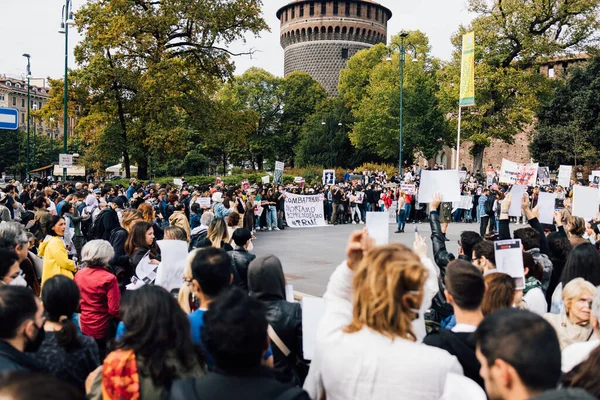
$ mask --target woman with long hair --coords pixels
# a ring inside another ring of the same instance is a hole
[[[44,339],[38,351],[32,354],[51,374],[83,391],[86,377],[99,366],[101,361],[99,357],[98,347],[93,338],[80,333],[72,318],[79,308],[80,298],[80,292],[78,286],[73,280],[61,275],[57,275],[45,281],[42,298],[47,318],[44,327],[45,334]]]
[[[304,387],[313,399],[333,398],[345,399],[358,398],[406,400],[441,398],[447,375],[452,372],[462,375],[462,368],[456,358],[443,350],[418,343],[412,321],[418,318],[426,292],[425,285],[428,280],[428,270],[422,262],[423,253],[419,250],[419,256],[403,245],[395,244],[375,247],[365,231],[351,234],[347,249],[347,260],[339,266],[331,277],[325,295],[325,314],[322,319],[314,357]],[[420,243],[415,243],[415,249],[419,248]]]
[[[47,280],[56,275],[64,275],[72,279],[76,270],[74,261],[69,258],[67,249],[62,239],[67,228],[65,220],[61,217],[52,214],[48,219],[46,230],[47,236],[40,245],[39,252],[39,256],[43,258],[43,264],[42,279],[41,283],[42,287]]]
[[[151,263],[159,264],[157,253],[153,226],[146,222],[138,222],[132,226],[125,244],[125,250],[129,257],[134,270],[146,254],[150,252]]]
[[[115,253],[111,266],[115,274],[119,280],[119,286],[123,289],[125,285],[129,282],[134,273],[133,269],[130,262],[129,257],[125,250],[125,246],[130,230],[134,224],[142,221],[142,216],[140,212],[132,209],[128,209],[122,212],[122,217],[119,228],[113,230],[110,236],[109,241],[113,248]]]
[[[138,206],[137,210],[141,213],[143,221],[150,223],[153,227],[156,240],[162,240],[164,236],[164,231],[160,227],[157,221],[156,212],[152,204],[147,203],[143,203]]]
[[[212,247],[221,248],[227,251],[233,250],[233,247],[229,243],[230,238],[228,232],[226,223],[224,219],[220,218],[214,218],[209,227],[206,240],[207,239]]]
[[[126,330],[122,337],[115,342],[113,350],[106,358],[102,370],[95,378],[88,399],[161,399],[167,396],[172,383],[176,380],[203,376],[205,372],[204,358],[200,348],[192,343],[190,332],[190,322],[171,294],[161,287],[148,285],[129,293],[124,299],[122,307],[122,320]]]

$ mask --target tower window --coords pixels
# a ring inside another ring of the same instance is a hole
[[[350,2],[348,1],[346,1],[345,6],[345,14],[346,16],[350,16]]]
[[[367,18],[370,19],[371,19],[371,7],[369,6],[367,6]]]
[[[338,2],[339,1],[335,0],[333,2],[333,13],[334,15],[338,15],[339,8],[338,3]]]
[[[304,4],[301,4],[299,10],[299,15],[300,17],[304,17]]]
[[[288,19],[288,11],[286,8],[285,16],[285,20],[287,23]]]
[[[376,7],[375,10],[375,20],[378,21],[379,21],[379,8]]]
[[[322,1],[321,4],[321,15],[325,15],[326,13],[326,3],[327,5],[326,1]]]
[[[310,5],[310,16],[314,16],[315,10],[314,2],[311,2]]]
[[[295,17],[295,7],[292,7],[291,12],[291,19],[294,19]]]
[[[356,5],[357,15],[359,17],[361,17],[362,11],[362,5],[361,3],[357,3]]]
[[[347,60],[349,57],[349,49],[347,48],[342,48],[341,53],[341,58]]]

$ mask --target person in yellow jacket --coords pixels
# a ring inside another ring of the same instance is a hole
[[[41,244],[39,250],[38,255],[43,258],[42,288],[46,280],[56,275],[62,274],[72,279],[76,270],[74,261],[69,259],[67,250],[62,239],[66,229],[66,221],[61,217],[55,216],[51,216],[48,221],[47,226],[47,236]]]

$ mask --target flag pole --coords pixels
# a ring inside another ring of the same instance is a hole
[[[460,150],[461,130],[461,124],[462,108],[459,104],[458,124],[458,130],[456,154],[456,170],[459,171]]]

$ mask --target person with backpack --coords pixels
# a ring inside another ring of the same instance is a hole
[[[100,239],[108,241],[113,230],[116,229],[120,226],[118,214],[116,210],[119,208],[119,200],[123,201],[117,197],[116,197],[111,200],[106,208],[99,213],[94,222],[92,227],[90,240]]]
[[[204,243],[204,239],[206,239],[209,227],[215,217],[213,213],[209,211],[205,211],[200,218],[201,225],[191,231],[190,246],[189,251],[200,247]]]

